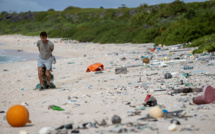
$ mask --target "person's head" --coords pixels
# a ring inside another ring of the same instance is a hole
[[[40,37],[43,43],[45,43],[47,39],[47,33],[44,31],[40,33]]]

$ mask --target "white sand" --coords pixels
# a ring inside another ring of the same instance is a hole
[[[167,95],[167,91],[154,92],[153,89],[160,89],[161,84],[158,82],[163,80],[167,89],[170,86],[174,87],[177,82],[182,79],[186,81],[182,76],[183,72],[188,73],[189,71],[192,75],[186,82],[191,83],[196,87],[201,87],[207,84],[215,87],[214,82],[214,77],[207,77],[200,73],[192,73],[195,71],[204,70],[204,73],[215,73],[214,66],[207,66],[207,62],[197,61],[188,64],[194,66],[194,69],[185,71],[183,69],[184,63],[173,64],[166,68],[150,67],[138,67],[128,68],[128,74],[115,74],[115,68],[127,64],[141,64],[142,60],[134,60],[140,55],[145,55],[154,44],[107,44],[85,43],[71,43],[67,44],[63,43],[55,43],[55,48],[53,54],[61,57],[53,67],[53,73],[55,78],[54,83],[57,87],[56,89],[50,89],[43,91],[33,90],[39,82],[37,72],[37,60],[16,63],[0,64],[0,111],[6,111],[12,106],[26,101],[32,123],[20,128],[14,128],[10,126],[4,118],[7,113],[0,113],[0,134],[12,134],[19,133],[20,130],[26,130],[31,134],[37,134],[42,127],[51,126],[56,128],[62,125],[73,122],[74,125],[97,121],[106,120],[109,126],[107,127],[92,128],[84,130],[80,129],[80,133],[106,133],[116,127],[111,122],[111,118],[114,114],[119,115],[122,119],[122,123],[133,122],[137,122],[137,119],[144,117],[148,114],[150,107],[146,107],[146,110],[141,110],[141,115],[129,116],[129,112],[141,107],[148,92],[155,97],[160,105],[164,105],[166,110],[170,111],[179,110],[185,110],[188,116],[193,116],[186,119],[175,118],[182,122],[178,129],[174,132],[169,132],[167,128],[170,124],[170,119],[159,118],[157,122],[140,121],[140,123],[146,124],[159,130],[152,130],[148,128],[142,129],[136,133],[158,133],[162,134],[173,133],[195,133],[193,134],[201,133],[214,134],[215,128],[213,124],[215,119],[215,104],[210,104],[199,106],[192,103],[192,97],[201,95],[201,93],[196,94],[190,93],[182,97],[180,93],[173,96]],[[5,45],[0,45],[0,49],[10,49],[23,50],[26,52],[39,53],[35,43],[40,37],[28,37],[20,35],[0,36],[0,42]],[[101,74],[95,74],[94,72],[86,73],[87,67],[92,64],[98,62],[102,63],[106,69]],[[164,79],[164,72],[180,72],[171,79]],[[48,106],[53,104],[65,109],[65,111],[60,111],[48,110]],[[188,98],[189,102],[179,102],[179,98]],[[140,85],[148,83],[149,88],[145,89]],[[190,128],[192,131],[179,131],[184,128]],[[139,79],[140,71],[142,76],[140,83],[136,83]],[[146,74],[157,73],[159,74],[146,77]],[[72,100],[76,100],[76,102],[69,102],[68,97],[70,96]],[[119,60],[123,57],[127,57],[125,61]],[[131,127],[127,127],[129,133],[135,133],[130,131]],[[49,39],[54,42],[61,39]],[[116,51],[119,55],[112,54]],[[162,53],[168,54],[168,50]],[[67,64],[70,62],[76,62],[73,64]],[[125,103],[131,102],[130,106]],[[163,59],[163,57],[158,57],[158,59]],[[88,88],[91,84],[93,88]]]

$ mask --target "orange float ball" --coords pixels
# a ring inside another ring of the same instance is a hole
[[[24,106],[20,105],[15,105],[10,108],[9,109],[7,112],[6,117],[8,123],[13,127],[22,127],[26,125],[26,123],[30,123],[29,118],[29,113],[28,111]]]

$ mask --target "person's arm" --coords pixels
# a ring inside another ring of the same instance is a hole
[[[37,41],[37,46],[40,53],[39,41]]]
[[[54,48],[54,44],[52,42],[51,48],[51,52],[53,52]]]

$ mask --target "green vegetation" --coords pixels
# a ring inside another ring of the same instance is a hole
[[[199,48],[193,52],[200,53],[204,51],[214,51],[215,43],[215,9],[215,1],[196,2],[190,3],[185,3],[179,0],[177,0],[169,4],[162,4],[150,6],[143,4],[136,8],[128,8],[124,5],[116,9],[92,8],[83,9],[81,8],[69,6],[64,11],[56,11],[53,9],[49,9],[48,11],[38,12],[13,13],[1,12],[0,17],[0,34],[18,34],[38,36],[41,31],[47,31],[50,37],[57,37],[74,39],[83,42],[115,43],[146,43],[153,42],[157,44],[161,44],[170,45],[182,43],[193,42],[185,47],[199,46]]]

